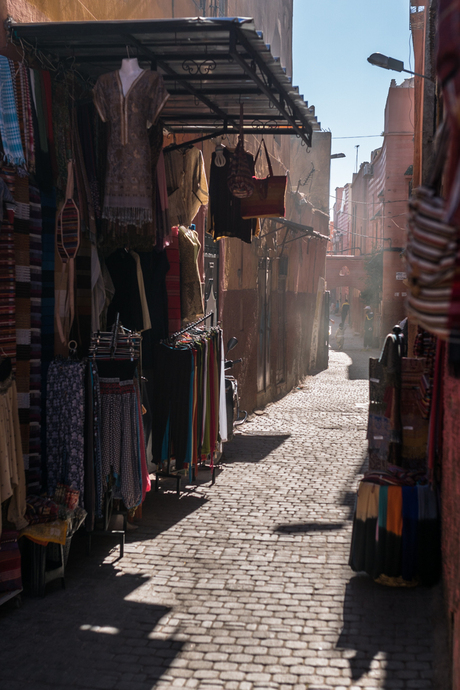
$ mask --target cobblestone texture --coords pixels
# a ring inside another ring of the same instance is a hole
[[[86,556],[82,538],[72,544],[65,591],[50,583],[45,599],[26,598],[20,610],[7,606],[0,610],[0,687],[4,690],[86,689],[147,690],[166,688],[196,688],[206,690],[350,690],[384,688],[389,690],[432,689],[432,660],[431,589],[396,590],[382,588],[363,575],[354,575],[347,565],[355,490],[364,466],[367,392],[366,361],[362,358],[362,369],[344,353],[331,352],[330,369],[304,381],[304,385],[248,422],[226,450],[224,463],[213,487],[206,477],[177,498],[172,485],[165,483],[161,493],[148,495],[141,528],[129,534],[125,557],[121,561],[111,538],[97,540],[91,557]]]

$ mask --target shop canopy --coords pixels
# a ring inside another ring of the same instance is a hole
[[[101,73],[118,70],[124,57],[137,57],[141,66],[158,70],[164,78],[170,97],[162,113],[162,118],[168,131],[215,135],[219,133],[236,133],[239,128],[240,104],[244,104],[244,133],[298,135],[307,146],[311,146],[312,129],[318,129],[313,107],[309,108],[277,58],[273,57],[260,32],[256,31],[253,20],[248,18],[190,18],[184,19],[25,23],[11,25],[12,41],[46,56],[54,65],[74,69],[94,83]]]

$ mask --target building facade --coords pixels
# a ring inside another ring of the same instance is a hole
[[[355,287],[357,281],[350,279],[350,288],[342,287],[337,299],[342,300],[346,294],[350,301],[350,322],[356,331],[362,330],[363,308],[369,300],[376,316],[375,330],[381,341],[393,326],[404,318],[404,302],[406,295],[404,265],[402,256],[405,240],[405,229],[407,213],[407,202],[412,190],[414,147],[413,111],[414,107],[414,79],[408,79],[397,85],[395,80],[391,81],[385,108],[383,141],[382,146],[371,153],[370,161],[362,163],[358,172],[354,174],[352,182],[336,190],[334,211],[333,254],[364,256],[370,262],[376,261],[375,256],[382,254],[383,273],[381,288],[372,292],[369,288],[369,281],[363,280],[361,288]],[[369,273],[375,271],[371,262]]]

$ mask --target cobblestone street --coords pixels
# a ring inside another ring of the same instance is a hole
[[[4,690],[86,689],[147,690],[176,687],[236,690],[318,690],[370,688],[425,690],[433,687],[433,590],[420,588],[402,590],[381,587],[364,575],[357,575],[347,566],[355,491],[365,463],[368,383],[366,358],[377,353],[360,353],[361,341],[349,334],[344,352],[330,352],[330,369],[306,379],[300,387],[247,422],[226,449],[223,466],[213,487],[201,471],[198,484],[186,488],[178,500],[172,483],[163,482],[161,493],[148,495],[140,528],[129,533],[124,559],[118,559],[119,549],[110,538],[95,539],[92,555],[86,556],[84,539],[73,539],[64,591],[55,583],[49,585],[44,599],[25,598],[22,608],[7,607],[0,611],[0,687]]]

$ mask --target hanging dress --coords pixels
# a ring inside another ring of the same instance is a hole
[[[104,74],[99,77],[93,91],[94,101],[102,121],[110,123],[110,130],[107,155],[107,169],[102,217],[125,229],[127,225],[136,226],[140,235],[142,226],[152,222],[153,217],[152,204],[152,181],[151,158],[148,129],[156,120],[169,96],[165,88],[161,75],[154,71],[142,70],[124,96],[119,71]]]

